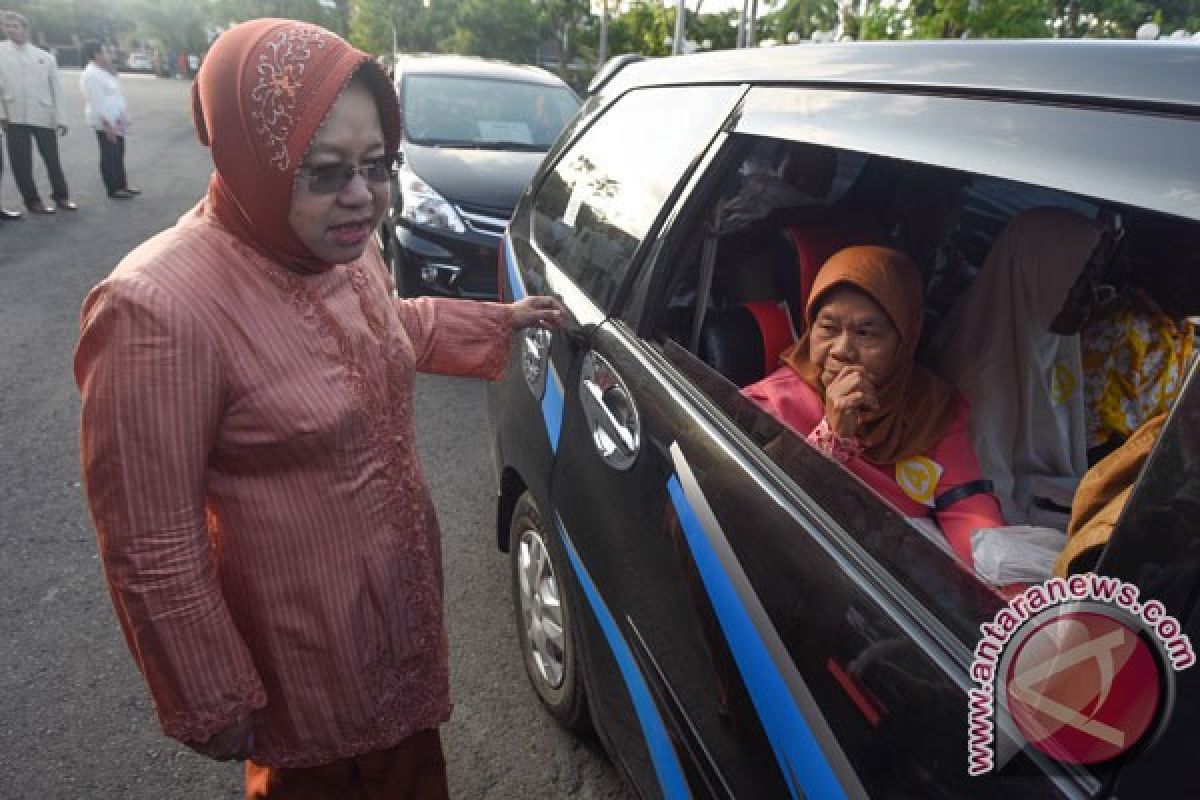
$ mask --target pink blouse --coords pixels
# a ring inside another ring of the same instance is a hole
[[[510,307],[450,300],[392,300],[386,271],[376,253],[316,276],[298,276],[268,261],[218,227],[202,205],[130,254],[85,300],[74,373],[82,395],[82,472],[110,594],[129,647],[150,688],[164,733],[184,741],[200,741],[253,710],[256,722],[252,758],[266,766],[309,766],[392,746],[416,731],[434,728],[449,717],[447,645],[442,615],[440,536],[429,492],[415,454],[412,403],[415,370],[496,379],[509,359]]]
[[[878,465],[863,459],[857,441],[840,439],[828,428],[820,396],[789,367],[783,366],[762,380],[743,389],[743,394],[856,475],[885,500],[907,517],[928,519],[932,515],[954,551],[964,564],[973,565],[971,535],[974,529],[1005,526],[996,498],[990,493],[973,494],[935,513],[934,500],[956,487],[982,478],[968,429],[968,404],[962,399],[957,405],[954,420],[945,436],[930,452],[894,464]]]

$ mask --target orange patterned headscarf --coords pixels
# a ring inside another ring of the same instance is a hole
[[[896,250],[874,246],[853,246],[841,250],[828,259],[818,273],[805,308],[809,331],[829,291],[838,286],[850,286],[866,294],[885,312],[899,333],[900,339],[891,373],[877,389],[879,409],[863,416],[861,439],[866,460],[878,464],[890,464],[931,450],[945,435],[953,421],[957,395],[953,387],[914,361],[920,337],[923,310],[922,281],[919,269],[911,259]],[[797,373],[824,402],[825,392],[820,369],[810,358],[810,333],[806,332],[799,342],[784,351],[780,359]]]
[[[197,75],[192,91],[194,124],[200,141],[210,147],[216,169],[210,181],[207,202],[220,223],[249,246],[282,265],[298,272],[316,273],[331,266],[316,258],[291,228],[288,219],[295,176],[305,152],[342,90],[356,73],[362,75],[377,104],[388,153],[395,153],[399,144],[399,115],[397,101],[384,70],[367,54],[356,49],[332,32],[311,24],[281,19],[259,19],[235,26],[217,38]]]

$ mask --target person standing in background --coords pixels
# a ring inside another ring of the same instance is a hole
[[[2,179],[3,173],[3,149],[4,129],[6,127],[7,121],[5,98],[7,95],[2,78],[0,78],[0,179]],[[22,216],[20,212],[5,209],[0,204],[0,220],[5,220],[18,219]]]
[[[5,127],[8,151],[15,179],[26,206],[33,213],[51,214],[55,212],[55,206],[44,204],[40,198],[33,178],[32,163],[32,141],[36,142],[50,178],[54,202],[65,211],[74,211],[78,207],[70,199],[67,184],[61,167],[56,136],[65,136],[67,132],[61,85],[55,60],[51,54],[28,43],[30,27],[28,18],[14,12],[5,12],[3,19],[4,31],[9,40],[0,42],[0,83],[4,84]]]
[[[128,125],[126,102],[108,52],[103,45],[95,41],[84,43],[83,56],[86,66],[80,78],[80,87],[85,103],[85,117],[88,125],[94,129],[100,150],[100,170],[109,198],[128,199],[140,193],[139,189],[128,187],[124,163],[125,141]]]

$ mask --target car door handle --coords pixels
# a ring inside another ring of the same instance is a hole
[[[521,364],[525,379],[530,390],[539,401],[543,396],[548,369],[548,358],[552,340],[552,334],[549,330],[538,327],[525,328],[521,335]]]
[[[640,424],[638,412],[632,398],[624,384],[608,362],[593,352],[585,354],[580,381],[580,399],[596,449],[605,462],[617,469],[628,469],[635,462],[640,446]]]
[[[596,418],[599,425],[613,441],[627,453],[632,453],[637,444],[635,431],[629,426],[619,421],[618,416],[628,418],[629,400],[618,386],[605,390],[593,381],[584,381],[584,387],[587,394],[584,402],[591,403],[596,413]]]

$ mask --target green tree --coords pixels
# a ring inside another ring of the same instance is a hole
[[[558,60],[557,73],[565,80],[569,79],[567,66],[579,53],[579,24],[586,19],[590,21],[590,0],[535,0],[542,34],[552,36],[558,43]]]
[[[912,17],[907,8],[900,8],[893,4],[884,5],[876,0],[872,0],[861,16],[849,18],[846,33],[858,40],[901,39],[912,35]]]
[[[961,38],[967,31],[967,19],[969,12],[969,0],[915,0],[910,8],[913,15],[913,34],[919,38]]]
[[[809,40],[815,30],[831,30],[838,22],[838,7],[837,0],[786,0],[780,8],[771,12],[763,17],[761,24],[769,36],[780,42],[786,42],[788,33],[796,32],[802,40]]]
[[[142,0],[132,7],[130,13],[137,22],[139,32],[145,37],[157,40],[170,51],[198,54],[206,51],[209,43],[208,32],[213,23],[212,8],[205,4],[198,4],[189,0]]]
[[[460,0],[396,0],[349,0],[349,38],[352,43],[369,52],[380,54],[392,53],[394,29],[397,48],[400,53],[439,52],[452,49],[457,17],[464,3]]]
[[[529,63],[533,61],[538,42],[537,11],[528,0],[466,0],[459,9],[454,32],[450,39],[450,47],[454,52],[507,60],[519,63]]]
[[[292,19],[314,23],[335,31],[344,30],[339,21],[337,10],[329,8],[319,0],[208,0],[199,3],[194,0],[187,5],[194,6],[198,12],[206,6],[210,9],[209,16],[216,21],[219,26],[225,27],[230,24],[258,18],[269,17]]]
[[[975,37],[1000,38],[1042,38],[1052,35],[1050,20],[1054,9],[1050,0],[981,0],[977,8],[969,12],[967,19],[968,34]]]
[[[739,15],[739,11],[731,10],[725,12],[705,14],[697,13],[689,17],[687,25],[689,38],[698,43],[708,40],[713,50],[732,49],[736,44],[736,26]]]
[[[372,53],[391,53],[393,45],[394,3],[390,0],[357,0],[352,4],[349,27],[349,41],[359,48]]]
[[[665,44],[665,40],[673,34],[674,15],[660,5],[637,5],[618,18],[610,27],[610,50],[613,55],[626,52],[632,52],[650,56],[661,56],[670,54],[670,47]]]
[[[103,41],[113,41],[117,35],[134,29],[135,23],[128,13],[127,3],[120,0],[92,0],[86,3],[79,0],[10,0],[1,4],[3,8],[21,13],[31,21],[32,40],[55,45],[73,43],[77,40],[95,39]]]

